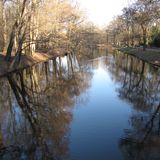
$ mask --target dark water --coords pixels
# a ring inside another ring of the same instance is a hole
[[[0,79],[0,159],[5,160],[85,160],[156,160],[160,159],[160,69],[151,66],[133,57],[119,53],[113,53],[99,58],[87,59],[77,58],[72,55],[52,60],[47,63],[40,64],[28,69],[12,74]]]

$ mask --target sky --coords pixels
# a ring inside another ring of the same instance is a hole
[[[121,13],[121,11],[124,7],[128,5],[129,0],[77,0],[80,5],[85,11],[86,12],[88,17],[90,21],[94,22],[96,25],[100,26],[104,26],[108,24],[113,18],[115,16]]]

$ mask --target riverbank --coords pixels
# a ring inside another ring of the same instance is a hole
[[[160,49],[152,48],[147,48],[146,51],[142,51],[144,50],[141,48],[132,48],[126,47],[128,48],[121,48],[117,50],[120,51],[124,53],[132,55],[151,64],[156,66],[160,67]]]
[[[62,56],[65,55],[65,52],[61,50],[57,50],[56,52],[50,53],[41,53],[35,52],[33,56],[23,55],[22,54],[21,59],[19,65],[18,65],[14,67],[13,68],[12,62],[6,62],[5,59],[5,55],[1,53],[0,56],[0,77],[7,75],[9,73],[14,72],[18,70],[24,69],[25,68],[30,67],[38,63],[48,61],[50,59],[52,59],[58,56]],[[12,59],[14,58],[13,56]]]

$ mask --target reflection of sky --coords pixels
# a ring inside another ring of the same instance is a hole
[[[12,110],[8,110],[11,112],[7,112],[4,114],[4,118],[5,122],[1,124],[3,125],[2,126],[1,130],[3,133],[3,143],[6,145],[10,145],[11,142],[13,146],[14,143],[16,143],[16,146],[19,141],[20,141],[22,137],[22,132],[24,135],[27,129],[27,125],[24,125],[28,122],[25,119],[21,109],[20,108],[16,101],[15,100],[12,104],[12,108],[9,108]],[[26,126],[26,128],[24,127],[22,126]],[[19,138],[17,137],[21,137],[21,138]]]
[[[45,92],[39,100],[41,104],[48,105],[49,109],[54,109],[49,113],[45,106],[36,112],[33,112],[36,118],[36,113],[42,117],[42,121],[47,122],[41,125],[40,128],[46,130],[50,130],[47,135],[44,134],[44,139],[51,152],[56,149],[59,151],[64,147],[69,146],[70,150],[71,160],[107,160],[120,160],[122,156],[118,146],[121,138],[124,138],[124,129],[133,129],[132,119],[130,118],[137,116],[141,117],[140,114],[147,117],[148,113],[145,116],[143,112],[137,111],[135,114],[135,109],[132,110],[133,103],[128,104],[126,98],[122,99],[119,95],[118,89],[122,87],[122,81],[119,81],[121,74],[114,64],[116,59],[111,58],[109,54],[107,58],[103,57],[91,60],[86,63],[79,68],[77,61],[73,59],[73,68],[78,67],[72,78],[73,72],[70,71],[71,77],[61,80],[53,81],[53,77],[51,75],[49,84],[45,77],[44,77],[38,81],[42,93],[44,88],[40,85],[42,80],[47,87],[54,87],[54,84],[59,84],[53,90],[49,90],[49,92]],[[2,108],[1,125],[1,131],[3,143],[6,146],[13,144],[17,146],[24,146],[29,149],[33,139],[32,131],[28,122],[25,118],[23,113],[19,107],[15,96],[11,96],[8,100],[6,105],[11,102],[12,107],[8,108]],[[67,57],[61,58],[63,76],[69,69],[65,70],[65,66],[67,67],[71,64],[67,62]],[[151,72],[145,70],[145,77],[150,82],[148,86],[152,86],[150,83],[156,82],[156,78],[152,81],[153,76]],[[154,90],[157,85],[154,84],[153,87],[149,87],[153,93],[148,100],[153,99],[155,104],[159,99],[154,99],[156,93],[160,90]],[[73,112],[73,120],[70,126],[70,118],[66,118],[69,120],[64,120],[66,115],[71,117]],[[49,68],[51,72],[54,71],[53,62],[50,61]],[[65,144],[60,140],[69,139],[70,143]],[[60,134],[60,139],[58,139],[58,145],[54,143],[56,139]],[[51,99],[57,94],[57,102]],[[71,129],[70,131],[64,129],[66,125],[68,129],[69,124]],[[32,97],[30,102],[27,95],[26,100],[32,104]],[[63,97],[65,103],[58,104],[62,100]],[[44,68],[41,64],[39,71],[40,71]],[[39,157],[40,153],[37,149],[36,153]],[[62,113],[56,119],[57,113]],[[76,99],[74,104],[72,100]],[[49,116],[54,117],[52,120]],[[60,105],[64,105],[62,109]],[[47,119],[46,112],[49,117]],[[69,105],[75,106],[73,108]],[[53,122],[55,125],[51,126]],[[62,88],[63,86],[68,88]],[[54,107],[57,103],[57,107]],[[55,112],[56,110],[61,112]],[[128,122],[128,121],[130,121],[130,126]],[[52,133],[55,138],[52,137]],[[43,120],[43,115],[45,115]]]
[[[120,159],[120,152],[118,146],[118,142],[121,137],[123,133],[124,129],[128,127],[128,118],[131,112],[131,110],[128,104],[119,99],[117,95],[116,90],[117,85],[112,80],[109,73],[105,67],[104,62],[103,64],[103,59],[99,59],[99,63],[98,64],[97,69],[94,69],[94,75],[91,83],[91,87],[88,92],[89,96],[89,102],[84,106],[79,107],[75,107],[74,112],[74,118],[71,127],[71,138],[70,136],[71,143],[70,147],[71,153],[71,158],[78,160],[91,160],[89,159],[96,160],[98,159],[103,160],[110,159],[115,160]]]

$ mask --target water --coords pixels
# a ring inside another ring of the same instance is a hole
[[[121,160],[125,159],[132,160],[160,159],[160,100],[160,69],[156,68],[133,57],[121,53],[107,54],[104,51],[104,56],[96,58],[77,58],[73,55],[63,57],[52,60],[47,63],[40,64],[22,71],[8,75],[8,77],[0,78],[0,159],[5,160],[51,160],[49,159],[61,160]]]

